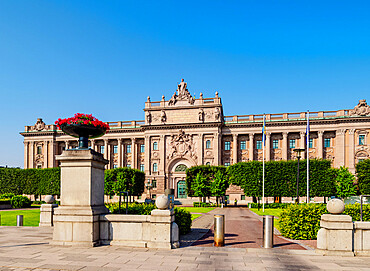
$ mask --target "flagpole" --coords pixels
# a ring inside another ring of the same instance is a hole
[[[306,143],[307,149],[307,203],[311,202],[310,201],[309,190],[309,149],[310,135],[309,118],[309,111],[307,111],[307,145]]]
[[[263,209],[263,213],[264,211],[264,207],[265,201],[264,197],[265,191],[265,116],[264,114],[263,121],[263,131],[262,136],[263,152],[263,189],[262,193]]]

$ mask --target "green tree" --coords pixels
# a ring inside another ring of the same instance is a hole
[[[229,186],[228,176],[227,176],[226,172],[222,171],[217,171],[211,183],[211,187],[210,188],[212,197],[213,196],[217,196],[215,197],[224,196],[226,192],[226,191]]]
[[[350,172],[349,172],[348,168],[341,166],[340,169],[335,169],[336,173],[336,179],[335,177],[336,183],[336,193],[338,197],[343,198],[348,197],[354,195],[356,195],[356,188],[354,184],[355,178],[355,176]]]
[[[356,171],[358,180],[359,192],[361,195],[370,194],[370,159],[366,159],[356,164]]]
[[[209,196],[211,195],[210,188],[210,183],[207,179],[207,178],[203,176],[201,172],[198,172],[198,173],[192,184],[192,188],[194,192],[194,196],[200,197],[200,198]]]

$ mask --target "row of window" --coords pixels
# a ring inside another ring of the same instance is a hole
[[[331,139],[329,138],[325,138],[324,141],[324,147],[327,148],[331,147]],[[274,149],[278,149],[279,147],[279,141],[278,139],[274,139],[272,142],[272,148]],[[296,139],[290,139],[289,142],[289,148],[296,148]],[[224,150],[229,151],[231,148],[231,142],[229,141],[225,141],[224,148]],[[262,140],[257,140],[256,143],[256,149],[262,149],[262,144],[263,144]],[[240,144],[240,148],[241,150],[245,150],[246,148],[246,141],[241,141]],[[309,142],[309,148],[313,148],[313,139],[310,139]],[[360,139],[362,138],[360,137],[359,145],[364,145],[364,138]]]

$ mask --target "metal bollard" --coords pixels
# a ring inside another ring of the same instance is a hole
[[[225,222],[224,215],[214,215],[214,246],[219,247],[220,247],[224,246],[225,224]]]
[[[23,215],[17,215],[17,226],[23,226]]]
[[[263,247],[266,248],[273,248],[274,227],[274,216],[268,215],[264,215],[263,218]]]

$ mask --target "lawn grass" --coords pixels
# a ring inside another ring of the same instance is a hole
[[[20,210],[4,211],[0,211],[1,221],[1,226],[16,226],[16,219],[17,215],[23,215],[23,220],[24,226],[31,226],[35,227],[39,226],[40,214],[40,209],[32,209],[30,210]]]
[[[275,216],[274,221],[274,227],[278,229],[280,232],[280,226],[279,222],[280,218],[276,218],[276,217],[280,217],[280,215],[283,210],[284,209],[279,208],[275,209],[265,209],[265,212],[262,211],[262,207],[259,211],[257,208],[252,208],[248,209],[250,210],[258,215],[262,216],[265,215],[271,215]]]
[[[199,217],[203,215],[201,214],[191,214],[191,219],[194,220]]]
[[[179,207],[181,208],[192,213],[206,213],[216,208],[214,207]]]

